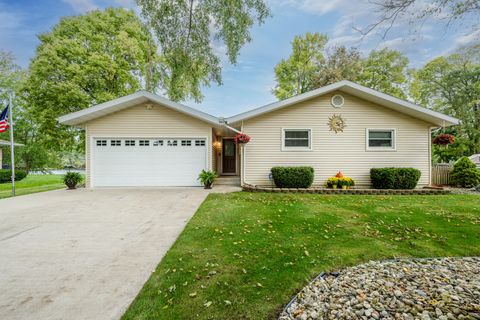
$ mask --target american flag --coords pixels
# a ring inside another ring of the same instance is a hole
[[[8,110],[9,106],[7,104],[7,106],[2,112],[0,115],[0,133],[4,132],[9,129],[8,116]]]

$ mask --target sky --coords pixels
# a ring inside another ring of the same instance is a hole
[[[204,100],[199,104],[189,101],[183,103],[216,116],[229,116],[276,101],[275,97],[271,92],[275,84],[274,67],[282,59],[288,57],[291,51],[291,41],[297,35],[302,35],[308,32],[318,32],[326,34],[329,38],[328,48],[332,48],[336,45],[355,47],[365,55],[371,50],[386,47],[400,51],[408,57],[412,67],[419,67],[435,57],[452,53],[458,48],[480,40],[480,29],[472,29],[471,25],[474,17],[467,17],[459,21],[455,21],[448,26],[444,17],[438,17],[425,20],[420,26],[411,24],[409,17],[400,18],[385,37],[381,27],[363,37],[356,29],[367,27],[379,14],[370,0],[266,0],[273,15],[262,24],[254,26],[251,31],[253,40],[242,48],[237,65],[230,65],[224,55],[224,49],[220,44],[214,50],[222,55],[223,85],[203,88]],[[58,22],[61,17],[82,14],[91,10],[100,9],[111,6],[129,8],[138,11],[134,0],[0,0],[0,49],[12,52],[17,59],[16,63],[27,69],[30,59],[34,56],[36,47],[39,43],[37,35],[49,31]],[[416,13],[426,6],[432,6],[427,0],[418,0]]]

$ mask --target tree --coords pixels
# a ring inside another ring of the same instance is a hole
[[[424,3],[419,0],[381,0],[374,3],[380,13],[379,19],[371,24],[362,29],[357,29],[361,34],[366,35],[378,28],[384,27],[383,36],[386,36],[397,20],[404,17],[409,17],[411,25],[422,25],[427,18],[434,18],[445,21],[449,26],[452,21],[458,20],[465,24],[470,24],[472,28],[478,27],[478,16],[480,13],[480,0],[434,0],[428,3]],[[472,22],[467,21],[468,16],[473,16]]]
[[[83,109],[136,91],[148,85],[151,90],[158,86],[161,74],[158,65],[157,49],[150,34],[133,11],[117,8],[111,8],[103,11],[96,10],[81,16],[62,18],[52,31],[39,36],[40,44],[30,65],[28,78],[23,91],[29,111],[38,123],[38,135],[42,137],[42,143],[47,147],[59,150],[77,145],[79,130],[59,125],[56,119],[61,115]]]
[[[165,74],[164,87],[169,98],[176,101],[192,98],[199,102],[202,98],[201,86],[207,86],[213,83],[221,84],[221,58],[214,48],[224,45],[230,63],[236,63],[239,51],[247,42],[251,41],[250,29],[255,22],[262,23],[269,15],[269,11],[263,0],[230,1],[214,0],[136,0],[143,15],[154,32],[160,46]]]
[[[358,76],[361,72],[362,64],[362,58],[359,52],[354,48],[349,49],[344,46],[334,47],[332,52],[328,56],[325,62],[317,73],[316,73],[314,82],[316,87],[320,87],[343,80],[357,81]]]
[[[456,129],[458,136],[465,138],[461,140],[467,146],[466,153],[468,155],[480,152],[480,64],[469,57],[459,53],[455,53],[447,57],[441,57],[434,59],[418,70],[412,72],[413,80],[410,86],[410,94],[417,103],[460,119],[462,122]]]
[[[404,99],[406,96],[403,90],[402,86],[406,84],[407,80],[406,76],[408,63],[409,63],[408,58],[398,51],[385,48],[384,49],[371,51],[367,58],[362,62],[362,69],[359,74],[357,80],[358,83],[381,92]]]
[[[289,58],[285,60],[283,58],[275,68],[275,75],[277,84],[273,91],[277,98],[283,99],[306,92],[313,89],[315,85],[314,80],[316,73],[321,69],[324,62],[324,48],[327,42],[327,36],[319,33],[306,33],[305,37],[300,36],[296,36],[292,42],[292,52]]]
[[[292,53],[287,60],[282,60],[275,68],[275,75],[277,83],[273,91],[277,98],[283,99],[321,87],[344,79],[349,80],[397,97],[405,98],[404,87],[407,81],[407,72],[408,60],[401,52],[394,50],[384,49],[373,51],[365,58],[354,48],[348,49],[344,46],[336,47],[329,53],[324,52],[328,37],[317,33],[313,34],[307,33],[305,37],[297,36],[292,43]]]

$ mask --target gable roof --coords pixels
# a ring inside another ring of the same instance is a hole
[[[138,92],[122,97],[75,112],[59,117],[58,121],[63,124],[68,125],[80,125],[86,122],[127,108],[142,103],[149,102],[157,103],[171,109],[193,117],[211,124],[219,126],[220,124],[218,118],[198,110],[172,101],[157,95],[144,91],[138,91]]]
[[[76,112],[59,117],[58,121],[63,124],[70,125],[79,125],[92,120],[127,108],[141,103],[150,102],[157,103],[176,111],[180,112],[211,124],[217,127],[225,126],[225,123],[234,124],[298,103],[338,90],[358,97],[425,121],[440,126],[447,126],[459,124],[460,120],[438,112],[417,105],[409,102],[354,83],[346,80],[343,80],[338,82],[280,101],[273,103],[227,118],[219,118],[190,107],[177,103],[157,95],[145,91],[141,91],[122,97]]]
[[[413,117],[421,119],[439,126],[447,126],[459,124],[460,120],[438,112],[417,105],[409,102],[380,92],[360,85],[347,80],[343,80],[281,101],[273,103],[230,117],[225,120],[229,123],[233,124],[277,110],[298,103],[338,90],[348,93],[363,99],[409,115]]]

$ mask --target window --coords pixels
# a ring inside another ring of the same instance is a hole
[[[167,145],[170,146],[177,146],[178,142],[177,140],[168,140]]]
[[[395,150],[395,129],[367,129],[367,150]]]
[[[149,146],[150,141],[148,140],[139,140],[139,146]]]
[[[181,143],[182,146],[191,146],[191,140],[182,140]]]
[[[125,140],[125,146],[135,146],[135,140]]]
[[[153,145],[154,146],[163,146],[163,140],[154,140]]]
[[[311,150],[311,129],[283,129],[283,150]]]
[[[195,140],[195,146],[205,146],[205,140]]]
[[[107,140],[96,140],[96,146],[107,146]]]
[[[121,140],[111,140],[111,146],[121,146]]]

